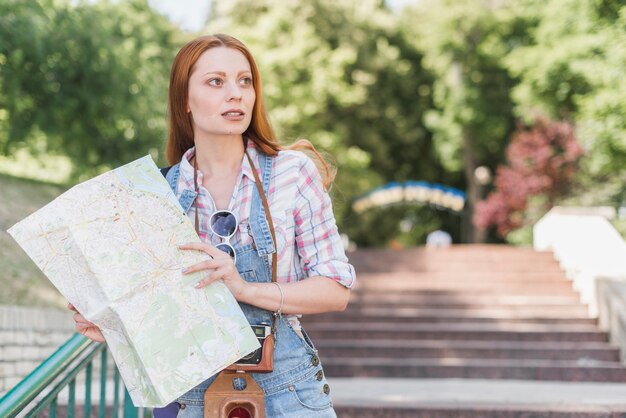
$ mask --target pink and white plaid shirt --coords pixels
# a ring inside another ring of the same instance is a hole
[[[349,289],[354,286],[356,278],[353,266],[349,264],[336,225],[330,196],[324,189],[321,177],[314,163],[304,153],[297,151],[280,151],[275,158],[269,189],[266,193],[275,229],[277,244],[277,281],[283,283],[295,282],[312,276],[324,276],[336,281]],[[235,214],[239,222],[238,230],[230,241],[234,246],[252,244],[252,238],[248,233],[248,225],[255,182],[249,163],[244,155],[241,168],[228,209]],[[202,173],[198,170],[199,195],[196,201],[198,207],[200,236],[202,241],[214,244],[221,242],[219,237],[213,237],[208,224],[209,217],[216,209],[214,201],[207,190],[202,185]],[[194,190],[193,175],[193,168],[189,161],[195,155],[195,148],[191,148],[184,155],[181,161],[177,192],[178,196],[186,189]],[[258,152],[253,142],[248,140],[247,151],[259,170]],[[192,208],[187,215],[195,223],[195,212]]]

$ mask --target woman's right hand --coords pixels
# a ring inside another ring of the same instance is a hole
[[[85,319],[83,315],[79,313],[75,307],[70,303],[68,303],[68,308],[74,312],[73,318],[75,322],[75,330],[87,338],[100,343],[105,342],[105,338],[99,328],[93,323]]]

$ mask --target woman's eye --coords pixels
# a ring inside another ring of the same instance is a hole
[[[224,82],[220,79],[218,78],[208,79],[208,84],[212,86],[221,86],[223,83]]]
[[[250,77],[244,77],[240,79],[240,84],[248,86],[248,85],[252,85],[252,78]]]

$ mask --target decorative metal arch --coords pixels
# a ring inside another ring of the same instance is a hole
[[[427,204],[435,207],[435,208],[448,210],[454,213],[460,214],[465,206],[465,193],[458,189],[439,184],[435,184],[422,181],[407,181],[402,183],[396,182],[392,182],[374,189],[354,201],[352,205],[353,210],[357,213],[361,213],[373,207],[382,207],[395,204],[408,203],[416,203]]]

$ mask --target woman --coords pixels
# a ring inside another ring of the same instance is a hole
[[[201,251],[207,254],[207,260],[184,269],[182,274],[203,271],[207,276],[195,286],[200,289],[217,280],[223,280],[238,301],[251,324],[270,323],[277,311],[276,343],[273,373],[251,374],[264,391],[267,417],[334,417],[328,386],[315,349],[299,322],[299,315],[345,310],[351,289],[355,282],[354,268],[347,261],[337,230],[327,189],[333,177],[332,172],[310,143],[302,140],[285,149],[279,145],[269,122],[261,96],[261,80],[254,60],[248,49],[238,39],[219,34],[197,38],[183,47],[175,58],[170,77],[167,159],[173,164],[166,177],[179,199],[188,199],[183,206],[197,228],[201,241],[180,246],[183,250]],[[203,393],[214,379],[212,377],[180,398],[178,417],[203,417]],[[97,328],[76,312],[76,329],[91,339],[105,341]],[[314,156],[325,175],[324,180],[312,160],[298,149],[308,150]],[[262,192],[266,196],[272,223],[268,222],[262,202]],[[272,283],[272,253],[276,253],[276,283]],[[268,232],[273,222],[276,241]],[[220,222],[231,227],[220,228]]]

